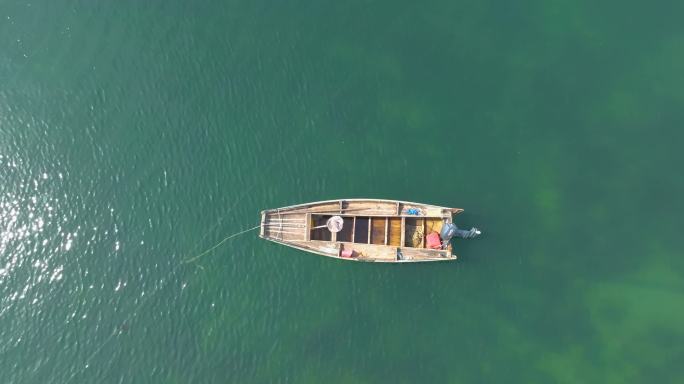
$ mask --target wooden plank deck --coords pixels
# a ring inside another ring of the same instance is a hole
[[[384,245],[386,221],[386,218],[377,218],[373,217],[375,218],[371,218],[371,239],[370,243],[378,245]]]
[[[389,228],[388,241],[388,245],[395,246],[401,246],[401,227],[402,219],[397,217],[390,217],[389,220]]]
[[[289,215],[285,216],[276,214],[266,214],[262,225],[263,229],[263,236],[267,238],[271,238],[283,241],[303,241],[307,240],[307,222],[306,224],[307,214],[303,213],[295,215]]]

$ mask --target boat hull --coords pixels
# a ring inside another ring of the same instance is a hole
[[[443,224],[452,222],[453,216],[464,210],[460,209],[404,201],[373,199],[341,199],[308,203],[261,211],[260,238],[304,251],[328,257],[359,262],[390,262],[395,263],[441,261],[447,261],[456,259],[450,243],[446,248],[431,249],[425,237],[432,232],[439,232]],[[342,217],[344,224],[340,231],[334,233],[327,229],[325,223],[332,216]]]

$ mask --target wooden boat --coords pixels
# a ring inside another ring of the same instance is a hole
[[[260,233],[261,238],[298,249],[329,257],[349,260],[371,262],[413,262],[453,260],[457,258],[452,252],[452,244],[436,249],[426,248],[426,236],[434,232],[440,233],[443,225],[452,222],[452,217],[464,210],[457,208],[451,208],[410,202],[374,199],[348,199],[315,202],[262,211]],[[330,222],[337,220],[342,228],[329,229]]]

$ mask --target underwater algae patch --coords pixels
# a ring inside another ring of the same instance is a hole
[[[551,352],[538,361],[538,366],[559,383],[588,382],[620,383],[629,382],[677,382],[684,379],[684,371],[679,363],[684,357],[684,330],[681,325],[684,321],[684,291],[681,276],[673,272],[664,264],[648,266],[632,275],[611,280],[596,282],[588,286],[585,296],[590,325],[593,331],[587,338],[568,345],[565,349]]]

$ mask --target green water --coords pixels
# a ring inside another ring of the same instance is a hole
[[[540,1],[521,3],[482,1],[354,1],[132,1],[0,0],[0,383],[684,383],[684,254],[681,242],[684,179],[681,175],[684,113],[684,2]],[[456,263],[375,265],[329,260],[259,240],[254,232],[236,238],[192,265],[181,261],[256,223],[259,210],[316,200],[354,197],[387,198],[466,208],[458,223],[483,229],[481,239],[455,243]]]

